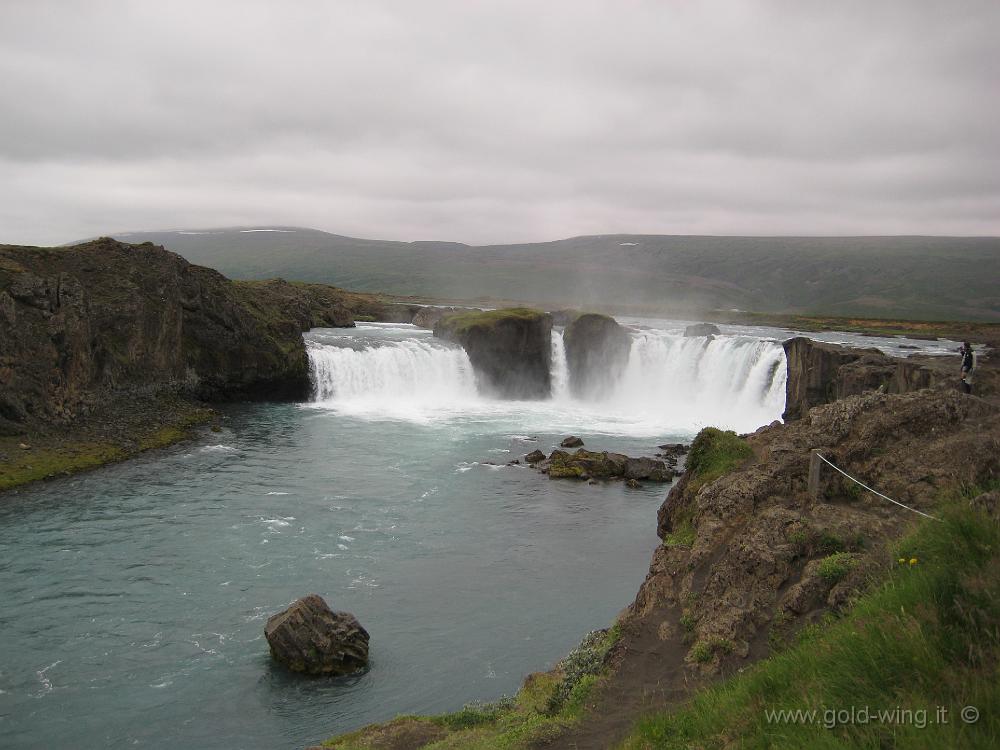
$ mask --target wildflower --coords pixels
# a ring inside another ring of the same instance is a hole
[[[904,558],[899,558],[898,563],[900,564],[904,564],[906,563],[906,559]]]
[[[918,559],[915,557],[911,558],[910,557],[909,564],[911,566],[915,565],[918,563]]]

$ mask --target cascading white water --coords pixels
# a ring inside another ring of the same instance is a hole
[[[747,431],[779,418],[784,406],[786,372],[783,348],[777,342],[742,336],[719,336],[713,340],[660,330],[633,331],[633,340],[627,364],[619,380],[603,396],[591,400],[587,407],[625,418],[631,414],[648,424],[652,422],[690,430],[706,424]],[[562,332],[553,331],[553,399],[567,404],[578,403],[569,392]]]
[[[540,402],[497,401],[477,394],[473,369],[463,349],[432,339],[428,332],[407,326],[394,327],[369,325],[350,335],[344,333],[307,339],[317,404],[345,412],[377,418],[427,421],[460,418],[508,418],[530,429],[573,429],[629,434],[659,434],[694,431],[708,424],[746,432],[780,417],[784,404],[785,369],[783,348],[776,342],[744,336],[720,336],[712,340],[684,337],[677,332],[649,329],[635,331],[628,363],[618,382],[603,397],[582,401],[571,395],[562,332],[552,331],[552,400]]]
[[[606,396],[606,403],[621,411],[653,414],[670,424],[713,424],[748,431],[779,418],[784,406],[786,370],[783,348],[775,342],[736,336],[721,336],[711,340],[661,332],[643,331],[635,335],[627,364],[619,382]]]
[[[563,400],[568,397],[569,372],[562,332],[553,330],[551,336],[551,372],[552,396],[554,400]]]
[[[443,345],[435,341],[412,338],[395,341],[378,342],[357,348],[350,346],[332,346],[310,341],[308,347],[316,401],[335,405],[349,411],[384,412],[385,416],[405,418],[440,408],[449,408],[478,401],[473,369],[466,354],[461,348]]]

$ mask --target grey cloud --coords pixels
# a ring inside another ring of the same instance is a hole
[[[995,2],[709,2],[274,2],[152,3],[15,0],[0,5],[0,242],[55,242],[126,229],[292,222],[365,237],[501,242],[603,232],[858,234],[895,233],[1000,234],[1000,106],[995,95],[1000,54],[994,42],[1000,11]]]

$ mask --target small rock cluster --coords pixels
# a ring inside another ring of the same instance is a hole
[[[681,443],[671,443],[658,446],[660,453],[655,454],[658,458],[662,458],[668,467],[677,473],[681,473],[677,469],[678,462],[681,457],[687,455],[691,446]]]
[[[631,487],[640,486],[639,481],[670,482],[677,473],[662,460],[648,457],[630,457],[620,453],[605,451],[590,451],[581,447],[572,453],[557,448],[548,457],[540,450],[533,451],[525,456],[526,463],[548,475],[550,479],[571,478],[594,481],[600,479],[624,479]],[[563,441],[561,445],[581,446],[584,442],[576,436]]]

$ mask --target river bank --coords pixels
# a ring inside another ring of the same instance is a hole
[[[703,689],[779,652],[811,626],[851,615],[857,602],[899,564],[898,541],[916,527],[921,517],[862,491],[830,470],[824,473],[816,491],[808,490],[809,452],[817,449],[898,501],[928,514],[962,514],[975,488],[993,488],[1000,476],[1000,421],[997,403],[944,388],[894,395],[873,391],[814,407],[800,420],[764,427],[745,439],[707,430],[696,439],[685,475],[671,490],[659,513],[660,545],[655,549],[649,572],[636,597],[581,672],[573,655],[551,672],[529,676],[515,699],[439,717],[405,717],[329,741],[325,746],[341,750],[435,748],[610,748],[625,740],[641,718],[655,712],[663,718],[641,724],[629,747],[656,747],[667,730],[683,745],[687,725],[672,723],[669,712]],[[944,565],[942,558],[912,545],[905,554],[906,564]],[[785,700],[778,708],[815,708],[775,689],[773,698]],[[986,744],[996,722],[992,718],[977,734]],[[971,696],[984,683],[969,672]],[[910,672],[902,665],[892,676],[905,682]],[[770,708],[766,693],[755,697],[758,708]],[[718,713],[716,723],[724,728],[733,718]],[[940,696],[941,701],[961,698],[961,691]],[[571,699],[552,702],[561,688]],[[967,637],[985,638],[978,629]]]

